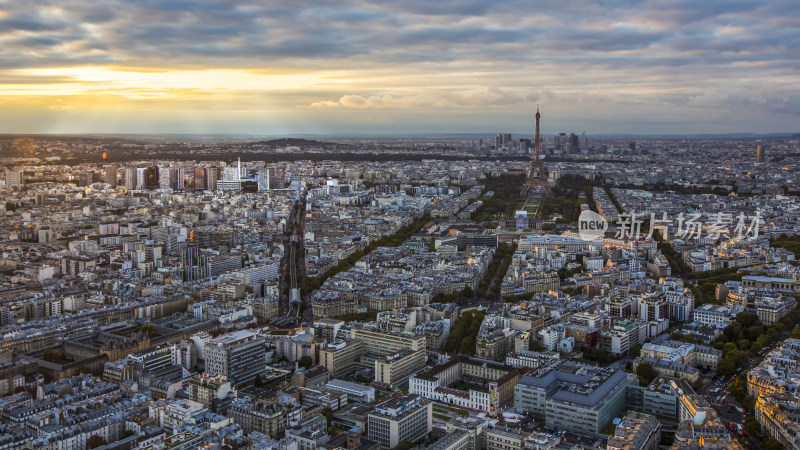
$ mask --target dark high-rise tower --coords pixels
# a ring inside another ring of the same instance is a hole
[[[117,169],[116,165],[104,165],[104,182],[108,184],[112,187],[116,187],[117,183]]]
[[[144,183],[146,189],[159,189],[159,174],[157,166],[152,166],[144,169],[144,177],[145,175]]]
[[[194,167],[193,172],[194,177],[193,182],[193,188],[196,190],[205,190],[207,185],[206,180],[206,172],[205,168],[201,167]]]
[[[551,192],[551,188],[547,180],[547,173],[540,156],[541,152],[540,148],[541,144],[540,127],[540,114],[538,108],[535,117],[535,132],[534,153],[529,173],[521,192],[522,196],[538,194],[546,194]]]

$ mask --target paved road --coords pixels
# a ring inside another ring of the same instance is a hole
[[[727,429],[730,429],[730,424],[733,423],[744,425],[746,414],[737,408],[743,409],[743,405],[738,404],[734,398],[728,394],[728,387],[733,378],[731,377],[720,377],[699,392],[702,395],[719,411],[720,417]],[[760,448],[760,442],[750,436],[746,436],[745,440],[753,448]],[[732,431],[731,433],[734,437],[738,437],[736,433]],[[718,388],[720,390],[716,393],[712,392]]]

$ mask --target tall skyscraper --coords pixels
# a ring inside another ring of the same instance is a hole
[[[563,152],[566,151],[568,139],[566,133],[560,133],[554,137],[554,145],[557,151]]]
[[[211,190],[217,190],[217,184],[219,176],[219,167],[207,167],[206,170],[206,189]]]
[[[249,178],[249,172],[246,165],[242,167],[241,162],[239,157],[237,160],[237,164],[239,175],[240,180]]]
[[[275,188],[272,182],[275,176],[275,167],[267,167],[258,171],[258,191],[261,192],[271,190]]]
[[[532,147],[532,143],[531,139],[520,138],[522,139],[519,140],[520,144],[520,152],[525,153],[527,154],[528,152]]]
[[[170,169],[170,187],[175,190],[185,190],[185,169],[182,167],[178,167]]]
[[[162,167],[158,169],[159,175],[159,189],[166,189],[170,188],[170,173],[171,169],[167,167]]]
[[[165,189],[169,188],[175,190],[182,190],[185,188],[184,183],[184,168],[180,167],[172,167],[168,168],[159,168],[159,184],[161,189]]]
[[[152,166],[144,169],[143,176],[144,174],[144,189],[159,189],[159,168],[156,166]]]
[[[569,143],[570,151],[568,152],[575,154],[580,153],[580,145],[579,138],[575,133],[571,133],[569,139]]]
[[[117,169],[116,165],[104,165],[104,182],[112,187],[117,187]]]
[[[196,190],[205,190],[207,185],[206,174],[206,169],[202,167],[194,167],[193,172],[193,188]]]
[[[274,178],[270,182],[271,189],[283,189],[285,186],[285,168],[282,166],[275,166],[274,174]]]
[[[140,190],[144,190],[146,187],[146,168],[136,168],[136,185],[135,189]]]
[[[757,162],[759,163],[763,163],[764,161],[764,157],[765,157],[763,148],[761,147],[763,146],[757,146]]]
[[[126,166],[125,168],[124,185],[127,190],[134,190],[138,188],[138,179],[139,169],[134,166]]]

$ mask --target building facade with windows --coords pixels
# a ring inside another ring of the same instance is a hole
[[[432,404],[418,395],[408,394],[377,405],[367,418],[368,424],[367,428],[368,438],[386,448],[395,448],[400,441],[416,442],[429,434],[432,430]]]
[[[221,374],[227,377],[236,387],[252,381],[259,375],[264,375],[266,371],[266,351],[265,340],[254,333],[244,330],[223,335],[204,344],[205,365],[206,373],[211,376]]]

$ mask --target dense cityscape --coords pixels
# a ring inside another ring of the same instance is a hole
[[[250,0],[0,0],[0,450],[800,450],[800,1],[701,1],[348,0],[344,1]]]
[[[5,136],[3,162],[0,278],[2,449],[133,448],[367,449],[371,448],[506,449],[799,448],[798,410],[800,293],[795,253],[800,247],[800,182],[794,169],[800,150],[800,137],[641,139],[590,138],[572,133],[540,137],[537,116],[535,137],[416,138],[412,141],[364,140],[179,141],[173,137]]]

